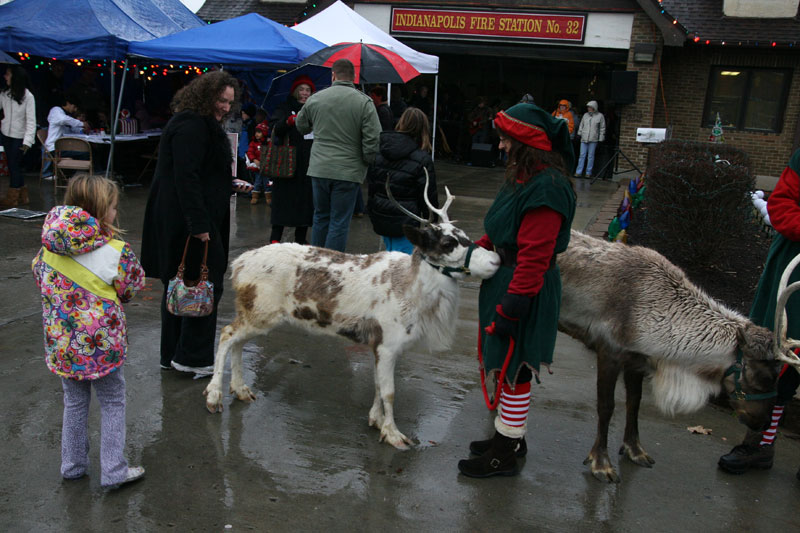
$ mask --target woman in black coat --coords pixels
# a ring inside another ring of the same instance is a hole
[[[213,370],[217,307],[222,295],[224,274],[227,267],[229,243],[229,203],[232,190],[245,191],[250,187],[232,177],[232,164],[234,160],[229,140],[221,125],[238,96],[238,82],[229,73],[218,71],[202,75],[176,93],[171,104],[175,114],[163,130],[159,146],[159,156],[145,212],[141,260],[148,277],[158,277],[164,285],[161,307],[161,368],[174,368],[199,375],[209,375]],[[214,310],[210,316],[193,318],[172,315],[166,308],[166,291],[168,283],[176,274],[187,239],[191,235],[184,277],[187,281],[197,279],[205,243],[208,242],[208,259],[209,279],[214,285]]]
[[[425,169],[429,180],[427,195],[431,205],[438,208],[438,199],[433,161],[430,153],[431,149],[430,129],[427,117],[423,111],[414,107],[409,107],[402,114],[394,130],[381,132],[380,143],[380,151],[367,173],[368,193],[368,203],[367,210],[375,232],[383,237],[387,251],[399,251],[411,254],[414,247],[403,234],[402,225],[418,226],[419,224],[399,210],[388,197],[386,190],[386,181],[388,176],[392,195],[395,200],[408,210],[424,218],[428,217],[428,209],[424,199],[426,178]]]
[[[307,176],[312,140],[301,135],[294,124],[297,115],[307,99],[316,90],[312,80],[306,76],[300,76],[293,82],[288,100],[275,110],[271,124],[273,134],[272,139],[276,146],[288,145],[296,147],[296,170],[293,178],[272,178],[271,230],[270,243],[281,242],[284,227],[289,226],[295,227],[295,242],[307,245],[307,232],[312,223],[314,210],[311,179]]]

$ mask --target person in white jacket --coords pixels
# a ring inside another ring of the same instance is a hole
[[[580,122],[578,132],[581,142],[579,159],[575,173],[575,177],[582,177],[584,170],[584,166],[586,171],[585,177],[590,178],[592,174],[596,150],[598,143],[604,141],[606,131],[605,118],[598,110],[598,105],[596,101],[592,100],[587,103],[587,113],[584,114]]]
[[[88,123],[73,117],[78,112],[78,103],[79,99],[76,94],[67,94],[63,105],[54,106],[49,112],[47,117],[48,125],[48,131],[44,149],[53,156],[55,155],[55,141],[66,135],[72,133],[79,133],[85,130],[88,131],[89,127]],[[70,157],[78,159],[88,159],[88,155],[83,152],[69,153],[67,150],[61,153],[63,157]],[[53,170],[50,164],[43,169],[43,178],[46,179],[52,177]]]
[[[27,89],[28,77],[25,71],[19,65],[13,65],[8,67],[4,75],[7,87],[4,91],[0,92],[0,114],[3,118],[0,124],[0,137],[8,163],[10,175],[10,185],[6,196],[0,200],[0,207],[14,207],[29,203],[27,189],[24,185],[24,175],[21,164],[24,153],[34,144],[36,124],[35,105],[35,99],[31,92]]]

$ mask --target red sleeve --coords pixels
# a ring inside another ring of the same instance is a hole
[[[525,213],[517,237],[518,252],[517,257],[517,265],[515,269],[513,278],[508,289],[508,293],[525,295],[532,297],[537,295],[543,284],[543,277],[549,266],[554,252],[557,236],[563,221],[562,215],[549,207],[539,207]]]
[[[476,245],[485,249],[492,251],[494,251],[494,246],[490,239],[489,239],[488,235],[485,234],[485,235],[475,242]]]
[[[775,188],[768,198],[767,209],[772,226],[785,237],[793,241],[800,241],[800,204],[800,177],[791,167],[786,167],[783,172]]]
[[[256,160],[260,160],[260,150],[258,142],[253,141],[248,145],[247,156],[251,161]]]

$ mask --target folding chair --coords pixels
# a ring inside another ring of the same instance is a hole
[[[46,166],[48,162],[53,166],[54,166],[55,159],[46,149],[45,145],[48,132],[48,128],[44,128],[37,130],[36,137],[41,145],[42,155],[41,154],[40,179],[40,183],[43,178],[43,173]]]
[[[55,147],[56,157],[54,161],[54,189],[66,188],[68,180],[68,175],[63,171],[70,171],[70,175],[79,171],[92,172],[92,155],[91,144],[87,141],[83,139],[68,137],[63,137],[55,141]],[[80,152],[87,153],[88,159],[77,159],[70,157],[62,157],[62,152]]]

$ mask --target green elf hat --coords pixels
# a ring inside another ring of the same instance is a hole
[[[525,144],[544,151],[558,151],[564,159],[568,171],[574,167],[575,159],[571,141],[569,135],[568,124],[566,120],[556,118],[536,105],[527,103],[519,103],[503,111],[498,112],[495,118],[495,125],[507,135]]]

